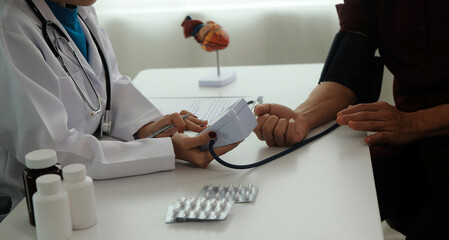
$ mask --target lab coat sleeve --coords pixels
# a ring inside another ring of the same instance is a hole
[[[143,139],[129,142],[111,141],[98,141],[94,136],[84,134],[72,129],[69,131],[71,137],[66,139],[57,145],[58,158],[60,159],[63,165],[74,162],[85,163],[88,175],[96,179],[103,179],[130,176],[174,169],[174,155],[170,138],[154,139]]]
[[[113,123],[111,136],[129,141],[135,140],[133,136],[143,125],[156,121],[162,117],[162,115],[159,110],[148,101],[134,86],[127,77],[113,82],[112,92],[111,111]]]
[[[2,71],[8,71],[7,77],[3,78],[0,84],[2,91],[0,98],[2,115],[8,112],[8,117],[1,117],[0,134],[0,144],[19,161],[24,163],[24,155],[28,152],[40,148],[54,148],[58,154],[58,160],[64,165],[72,163],[84,163],[90,176],[96,179],[102,179],[120,177],[174,169],[174,153],[171,138],[145,139],[130,142],[108,141],[100,141],[93,136],[74,129],[69,129],[67,125],[67,113],[64,104],[60,101],[59,80],[50,66],[59,66],[44,57],[51,53],[43,54],[44,43],[34,42],[24,35],[0,28],[1,58]]]

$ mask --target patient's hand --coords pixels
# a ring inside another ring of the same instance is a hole
[[[310,129],[306,120],[302,115],[285,106],[277,104],[260,104],[255,107],[255,113],[258,117],[257,120],[258,124],[254,130],[254,132],[260,140],[265,141],[268,146],[281,146],[279,147],[291,146],[303,140],[309,131]]]

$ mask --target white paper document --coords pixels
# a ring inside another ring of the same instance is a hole
[[[262,96],[244,96],[242,97],[197,97],[175,98],[148,98],[163,114],[168,114],[176,112],[180,112],[182,110],[186,110],[194,114],[200,119],[211,121],[233,104],[243,97],[248,104],[249,109],[253,109],[256,104],[262,103]]]

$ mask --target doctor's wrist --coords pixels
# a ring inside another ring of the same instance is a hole
[[[140,128],[137,132],[133,134],[134,139],[136,140],[140,139],[145,138],[151,134],[150,129],[149,131],[148,126],[153,122],[146,124]]]
[[[135,140],[136,140],[140,139],[137,132],[133,134],[134,141]]]

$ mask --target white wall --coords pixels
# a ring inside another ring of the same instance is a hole
[[[230,65],[249,65],[272,64],[305,63],[323,62],[333,38],[339,27],[335,8],[333,4],[314,6],[290,6],[267,8],[259,8],[254,4],[244,8],[232,9],[215,9],[211,11],[189,11],[181,9],[177,11],[154,11],[150,8],[139,11],[103,11],[97,8],[100,22],[109,34],[118,58],[121,71],[133,77],[140,70],[146,68],[181,67],[210,66],[215,65],[215,53],[205,52],[192,38],[184,39],[182,29],[180,25],[186,15],[205,21],[212,20],[221,25],[230,35],[230,44],[228,48],[220,52],[220,60],[223,66]]]
[[[100,22],[110,36],[118,61],[121,72],[133,77],[142,69],[155,68],[189,67],[212,66],[216,64],[216,53],[205,52],[193,38],[185,39],[180,25],[187,14],[203,21],[212,20],[221,25],[230,35],[230,44],[227,49],[220,51],[220,66],[248,65],[290,64],[301,63],[317,63],[325,61],[331,43],[339,28],[339,24],[334,1],[325,1],[309,2],[303,5],[301,2],[284,4],[260,4],[254,3],[237,6],[229,5],[223,7],[201,8],[157,8],[147,7],[123,9],[114,9],[106,8],[104,4],[96,6]],[[391,103],[391,75],[384,81],[381,99]]]

